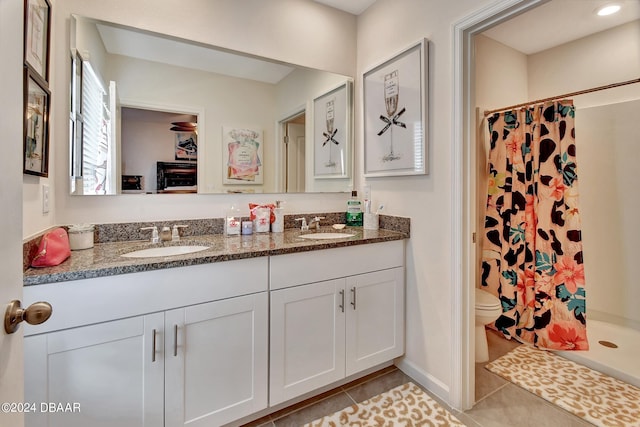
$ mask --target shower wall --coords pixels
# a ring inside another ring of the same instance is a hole
[[[583,242],[587,296],[587,314],[589,318],[613,322],[640,329],[640,312],[636,309],[640,299],[640,282],[634,274],[633,267],[640,259],[640,227],[636,219],[640,208],[640,194],[636,172],[640,165],[640,123],[640,83],[574,97],[576,109],[576,140],[581,212],[583,224]],[[640,78],[640,21],[634,21],[528,57],[528,90],[531,100],[622,81]]]
[[[640,301],[640,282],[636,274],[636,267],[640,259],[640,224],[637,219],[640,211],[640,191],[637,186],[640,180],[636,174],[640,166],[640,100],[576,109],[576,133],[581,214],[583,223],[583,243],[587,289],[587,311],[589,318],[598,318],[640,329],[640,313],[637,306]]]

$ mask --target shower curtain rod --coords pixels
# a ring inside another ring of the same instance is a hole
[[[636,83],[640,83],[640,78],[630,80],[597,87],[552,97],[537,100],[510,106],[498,109],[491,110],[487,110],[483,113],[485,117],[491,114],[504,111],[507,111],[515,108],[522,107],[543,102],[556,100],[574,96],[598,91],[617,87]]]

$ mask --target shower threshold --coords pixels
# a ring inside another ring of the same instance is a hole
[[[587,332],[590,349],[586,351],[557,351],[556,353],[568,359],[589,367],[612,377],[617,378],[636,387],[640,388],[640,365],[637,359],[640,352],[640,331],[618,325],[597,320],[587,320]]]

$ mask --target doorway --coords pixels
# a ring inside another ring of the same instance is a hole
[[[141,193],[197,192],[198,135],[198,115],[167,110],[122,106],[120,112],[120,157],[122,194]],[[161,171],[165,164],[177,168],[188,169],[193,176],[189,179],[174,180],[174,185],[169,185],[170,180],[166,179]]]
[[[283,181],[284,186],[283,191],[287,193],[297,193],[305,191],[305,135],[306,115],[306,111],[302,111],[280,122],[282,141],[284,147],[282,160],[284,176]]]
[[[452,301],[458,302],[452,306],[451,335],[457,338],[452,340],[452,359],[451,382],[449,393],[451,406],[458,409],[465,410],[472,408],[475,402],[475,341],[474,337],[475,313],[475,300],[474,296],[476,251],[475,235],[476,231],[477,205],[476,199],[477,151],[475,146],[477,126],[474,89],[474,36],[496,25],[543,4],[549,0],[502,0],[491,4],[465,17],[454,24],[453,78],[454,84],[452,104],[452,133],[453,137],[452,156],[452,216],[453,220],[452,257]]]
[[[473,359],[474,337],[469,332],[474,324],[474,287],[476,279],[477,261],[476,252],[480,249],[468,237],[483,228],[479,213],[485,203],[475,198],[485,190],[475,187],[482,178],[482,169],[485,163],[479,159],[483,154],[477,144],[476,133],[481,124],[476,111],[476,105],[485,107],[515,104],[523,100],[512,102],[489,85],[490,92],[486,90],[478,95],[476,80],[483,70],[489,77],[494,72],[486,72],[487,60],[477,65],[475,56],[480,47],[475,41],[475,37],[490,29],[496,41],[506,40],[513,41],[515,30],[525,41],[532,41],[525,32],[512,29],[522,27],[519,15],[529,12],[526,19],[530,22],[543,22],[548,26],[548,19],[541,18],[542,14],[568,22],[561,12],[582,16],[579,22],[587,22],[586,16],[593,14],[589,9],[580,13],[573,8],[568,11],[554,9],[555,13],[548,12],[557,6],[567,6],[564,2],[544,0],[504,0],[496,2],[456,23],[454,30],[454,105],[453,125],[454,145],[453,190],[456,195],[452,208],[458,221],[455,225],[455,232],[459,234],[454,242],[454,265],[462,267],[454,273],[453,300],[460,302],[452,319],[454,336],[460,337],[459,344],[452,349],[453,356],[461,365],[454,364],[451,396],[454,403],[458,403],[466,409],[473,405],[474,375],[475,368]],[[514,71],[509,78],[525,79],[524,83],[501,78],[502,85],[509,87],[508,96],[518,96],[516,89],[522,92],[526,102],[533,98],[547,96],[546,92],[559,94],[572,91],[570,87],[553,85],[554,81],[545,79],[545,92],[537,86],[528,84],[530,61],[526,59],[522,68],[517,64],[522,62],[511,57],[508,61],[493,61],[494,65],[506,66],[507,62]],[[564,33],[564,37],[572,36],[561,41],[559,33],[554,33],[553,44],[534,48],[529,45],[528,50],[515,49],[529,55],[590,35],[597,29],[601,31],[627,22],[606,21],[607,28],[602,20],[599,24],[589,23],[589,33]],[[508,22],[507,27],[496,32],[494,27]],[[584,84],[587,80],[575,87],[579,89],[597,85]],[[623,17],[627,19],[633,18],[633,9]],[[540,70],[540,61],[534,62],[534,70]],[[494,45],[501,53],[501,59],[506,52]],[[590,7],[586,1],[581,7]],[[586,45],[581,43],[580,48],[584,49]],[[511,44],[501,41],[506,46]]]

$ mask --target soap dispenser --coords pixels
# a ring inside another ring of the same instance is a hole
[[[233,204],[230,209],[227,210],[225,218],[224,227],[224,232],[225,236],[231,236],[240,235],[241,227],[241,223],[240,210]]]
[[[275,208],[273,209],[274,215],[274,220],[271,226],[271,232],[277,233],[284,232],[284,208],[280,205],[285,202],[279,201],[275,201]]]

